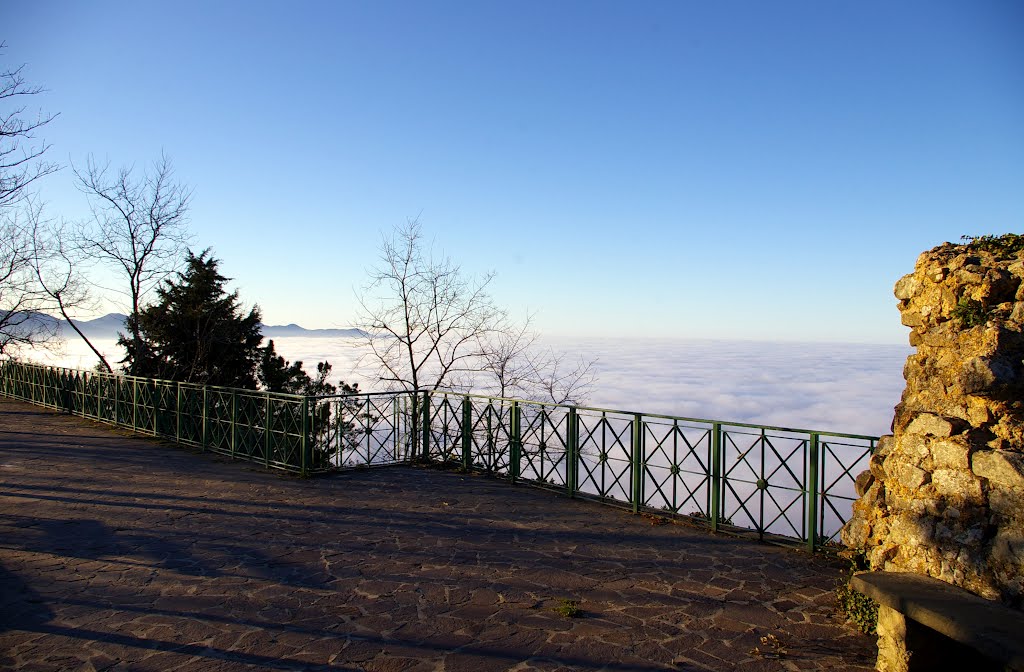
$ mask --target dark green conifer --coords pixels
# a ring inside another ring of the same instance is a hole
[[[140,376],[212,385],[255,389],[256,385],[255,373],[260,357],[260,311],[256,305],[245,314],[237,292],[226,293],[225,286],[229,279],[218,273],[219,261],[206,250],[198,256],[188,253],[185,269],[159,288],[157,302],[127,319],[136,320],[144,339],[137,350],[132,340],[120,334],[119,343],[127,352],[125,360],[128,369]]]

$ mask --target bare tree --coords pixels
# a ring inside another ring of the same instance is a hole
[[[540,334],[532,329],[532,314],[522,324],[506,323],[481,343],[481,371],[485,384],[493,394],[501,398],[516,397],[535,401],[576,405],[584,403],[596,383],[596,360],[589,360],[581,356],[571,365],[567,354],[551,348],[542,348],[539,344]]]
[[[22,347],[32,347],[49,341],[58,334],[58,324],[41,313],[45,305],[45,296],[36,285],[32,268],[32,257],[34,246],[34,232],[30,222],[30,204],[26,205],[31,185],[39,179],[57,170],[58,166],[40,158],[50,146],[35,137],[36,132],[55,117],[40,112],[30,117],[21,101],[42,92],[41,88],[27,84],[22,74],[23,66],[17,68],[0,71],[0,354],[9,356]],[[6,47],[0,43],[0,51]]]
[[[412,219],[383,241],[380,265],[370,271],[370,283],[358,297],[360,305],[360,326],[366,334],[370,361],[376,365],[378,380],[387,387],[414,392],[439,389],[464,384],[460,376],[471,375],[480,370],[480,344],[505,322],[505,312],[496,306],[487,291],[494,274],[488,274],[479,279],[468,278],[448,257],[434,258],[431,250],[425,249],[419,222]]]
[[[378,381],[388,388],[412,392],[411,444],[414,454],[418,454],[421,422],[419,392],[436,390],[465,384],[479,369],[480,344],[505,321],[505,313],[495,306],[487,291],[494,274],[488,274],[479,279],[469,278],[447,257],[434,258],[431,249],[424,249],[421,227],[417,220],[411,220],[383,239],[380,264],[370,271],[370,282],[358,297],[360,325],[365,334],[369,353],[366,357],[376,367]]]
[[[42,312],[46,306],[45,295],[37,285],[33,269],[33,252],[35,245],[33,228],[21,212],[5,213],[0,222],[0,355],[11,356],[23,347],[33,347],[49,341],[58,335],[59,327],[56,320],[48,319]]]
[[[595,362],[581,357],[572,363],[566,354],[538,346],[538,333],[532,329],[532,315],[519,324],[509,319],[506,311],[496,306],[487,291],[494,274],[478,279],[467,278],[448,257],[435,258],[424,244],[421,225],[412,219],[383,241],[380,264],[371,270],[370,283],[358,297],[360,304],[360,326],[366,334],[367,358],[376,367],[378,381],[390,388],[414,392],[443,389],[469,390],[481,383],[500,398],[516,397],[561,404],[579,404],[592,389],[596,381]]]
[[[529,356],[532,374],[530,383],[533,391],[530,395],[532,399],[558,404],[583,405],[597,383],[596,360],[579,356],[574,360],[570,360],[567,354],[550,349]]]
[[[20,201],[27,195],[29,186],[37,180],[60,169],[58,165],[41,159],[50,145],[41,140],[37,141],[35,135],[38,130],[53,120],[57,116],[38,112],[32,117],[27,116],[25,105],[17,104],[20,100],[43,92],[42,88],[27,84],[22,74],[24,65],[17,68],[0,71],[0,104],[4,109],[0,113],[0,211],[6,210]],[[0,43],[0,50],[6,48],[5,43]]]
[[[72,329],[83,340],[96,356],[101,367],[108,372],[112,371],[109,362],[81,329],[73,316],[79,310],[93,311],[96,305],[89,291],[91,284],[81,275],[82,263],[81,249],[67,243],[73,239],[66,223],[46,221],[42,215],[42,205],[33,202],[26,208],[32,227],[32,267],[37,284],[37,289],[45,299],[50,310],[56,309]]]
[[[531,328],[532,315],[528,315],[522,324],[507,323],[482,340],[478,347],[480,352],[480,369],[485,387],[497,397],[506,398],[528,396],[535,374],[530,355],[539,338],[539,334]]]
[[[90,155],[83,170],[73,167],[79,188],[88,197],[92,214],[90,226],[83,226],[79,233],[80,248],[87,255],[113,268],[126,282],[123,288],[113,288],[127,299],[130,315],[126,322],[135,353],[143,353],[145,342],[141,335],[137,319],[146,295],[180,264],[189,243],[188,225],[188,211],[192,196],[191,188],[175,180],[171,161],[164,153],[149,170],[145,170],[139,176],[131,165],[112,172],[108,163],[99,166]],[[135,362],[145,358],[136,357]]]

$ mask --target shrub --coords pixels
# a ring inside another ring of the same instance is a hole
[[[989,252],[999,257],[1011,257],[1024,250],[1024,235],[1008,233],[1001,235],[961,236],[962,244],[974,250]]]
[[[952,312],[952,317],[958,320],[961,328],[967,329],[984,324],[987,318],[987,312],[982,302],[963,296],[959,300],[957,305]]]
[[[868,568],[866,557],[862,550],[847,551],[844,555],[850,559],[850,567],[842,573],[842,577],[836,589],[836,596],[838,609],[844,616],[846,621],[865,634],[875,634],[876,630],[878,614],[878,604],[871,598],[851,588],[849,583],[854,573]]]
[[[564,598],[559,601],[559,605],[553,608],[554,612],[566,618],[572,618],[579,617],[582,613],[579,600]]]

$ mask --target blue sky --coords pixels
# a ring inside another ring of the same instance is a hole
[[[26,77],[49,90],[32,103],[60,116],[44,130],[53,160],[82,162],[89,152],[117,163],[145,164],[166,150],[182,180],[196,187],[191,217],[198,248],[211,247],[246,302],[261,304],[266,323],[298,322],[309,327],[349,326],[354,318],[353,290],[363,285],[384,231],[417,215],[431,237],[470,273],[497,272],[492,294],[515,314],[537,311],[536,325],[551,335],[644,336],[905,343],[891,289],[923,250],[961,235],[1024,231],[1024,4],[1016,2],[414,2],[232,3],[45,2],[0,4],[4,65],[26,64]],[[40,187],[51,213],[74,220],[88,213],[66,169]]]

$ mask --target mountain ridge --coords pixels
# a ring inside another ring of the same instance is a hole
[[[311,338],[354,338],[366,336],[366,332],[356,328],[309,329],[294,323],[286,325],[260,325],[262,335],[266,338],[304,337]],[[73,320],[74,324],[88,337],[105,338],[116,338],[118,331],[123,331],[126,315],[118,313],[109,313],[103,316],[89,320]],[[63,335],[74,335],[74,330],[65,320],[43,313],[34,313],[29,319],[37,322],[59,327]]]

